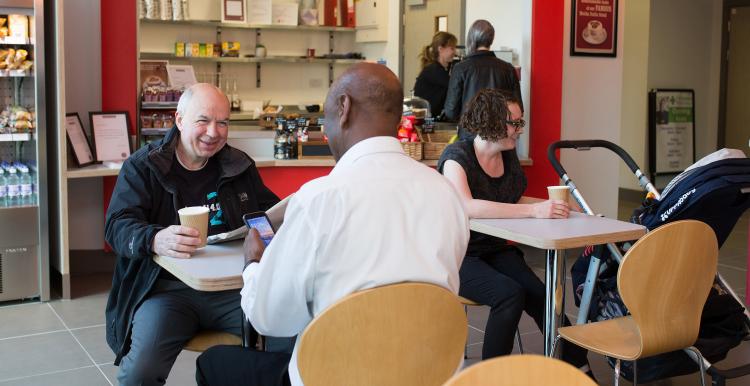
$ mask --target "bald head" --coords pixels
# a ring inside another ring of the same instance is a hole
[[[326,130],[332,151],[337,159],[350,147],[364,139],[376,136],[395,136],[402,112],[403,100],[403,94],[400,82],[393,72],[383,65],[370,63],[360,63],[349,68],[332,84],[327,97],[325,107],[325,114]]]
[[[228,98],[226,96],[218,87],[208,83],[197,83],[184,90],[178,102],[178,105],[176,109],[178,113],[185,114],[188,109],[189,109],[194,96],[197,96],[201,98],[204,96],[215,97],[226,100],[227,104],[229,104]]]

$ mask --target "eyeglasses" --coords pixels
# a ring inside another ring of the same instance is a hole
[[[517,120],[507,120],[506,122],[507,124],[512,126],[517,129],[519,129],[525,127],[526,123],[527,122],[523,119],[519,119]]]

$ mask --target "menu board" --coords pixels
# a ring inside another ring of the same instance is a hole
[[[571,55],[590,56],[616,56],[617,28],[617,0],[572,0],[570,51]]]
[[[695,114],[694,91],[690,89],[654,89],[649,94],[649,164],[652,175],[675,174],[680,173],[695,162],[695,146],[694,142],[695,124]]]

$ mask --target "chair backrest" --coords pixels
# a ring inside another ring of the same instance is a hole
[[[464,343],[467,337],[467,318],[456,295],[445,289],[435,285],[422,283],[400,283],[370,289],[354,293],[333,304],[316,317],[307,327],[303,333],[297,355],[298,366],[303,383],[308,386],[327,385],[440,385],[452,376],[458,369],[463,358]]]
[[[444,386],[498,386],[502,385],[523,386],[551,385],[562,386],[596,386],[595,382],[584,373],[567,363],[557,359],[536,355],[523,354],[499,357],[483,361],[464,370],[449,380]]]
[[[645,357],[691,346],[697,340],[702,310],[713,282],[717,268],[718,248],[715,234],[709,226],[699,221],[683,220],[664,225],[652,231],[636,242],[625,256],[618,272],[618,288],[623,301],[639,329],[641,340],[641,356]]]

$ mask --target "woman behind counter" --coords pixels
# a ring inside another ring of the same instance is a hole
[[[441,114],[445,101],[449,83],[449,68],[454,56],[457,42],[457,38],[451,33],[440,31],[435,34],[430,45],[425,46],[420,56],[422,70],[417,78],[415,85],[414,94],[419,97],[426,99],[430,104],[432,117],[437,117]]]
[[[570,208],[565,201],[542,200],[522,196],[528,183],[515,149],[517,140],[525,128],[520,101],[513,93],[496,89],[481,89],[471,100],[461,118],[460,125],[476,137],[472,140],[462,140],[447,146],[438,163],[438,170],[451,182],[464,203],[469,218],[568,218]],[[491,306],[485,330],[482,359],[510,354],[513,347],[513,337],[523,310],[534,319],[541,331],[544,319],[545,286],[525,262],[523,252],[502,239],[472,231],[466,254],[459,271],[460,284],[459,295],[481,304]],[[586,350],[572,344],[562,346],[562,359],[589,373]],[[563,324],[570,325],[566,317]]]

